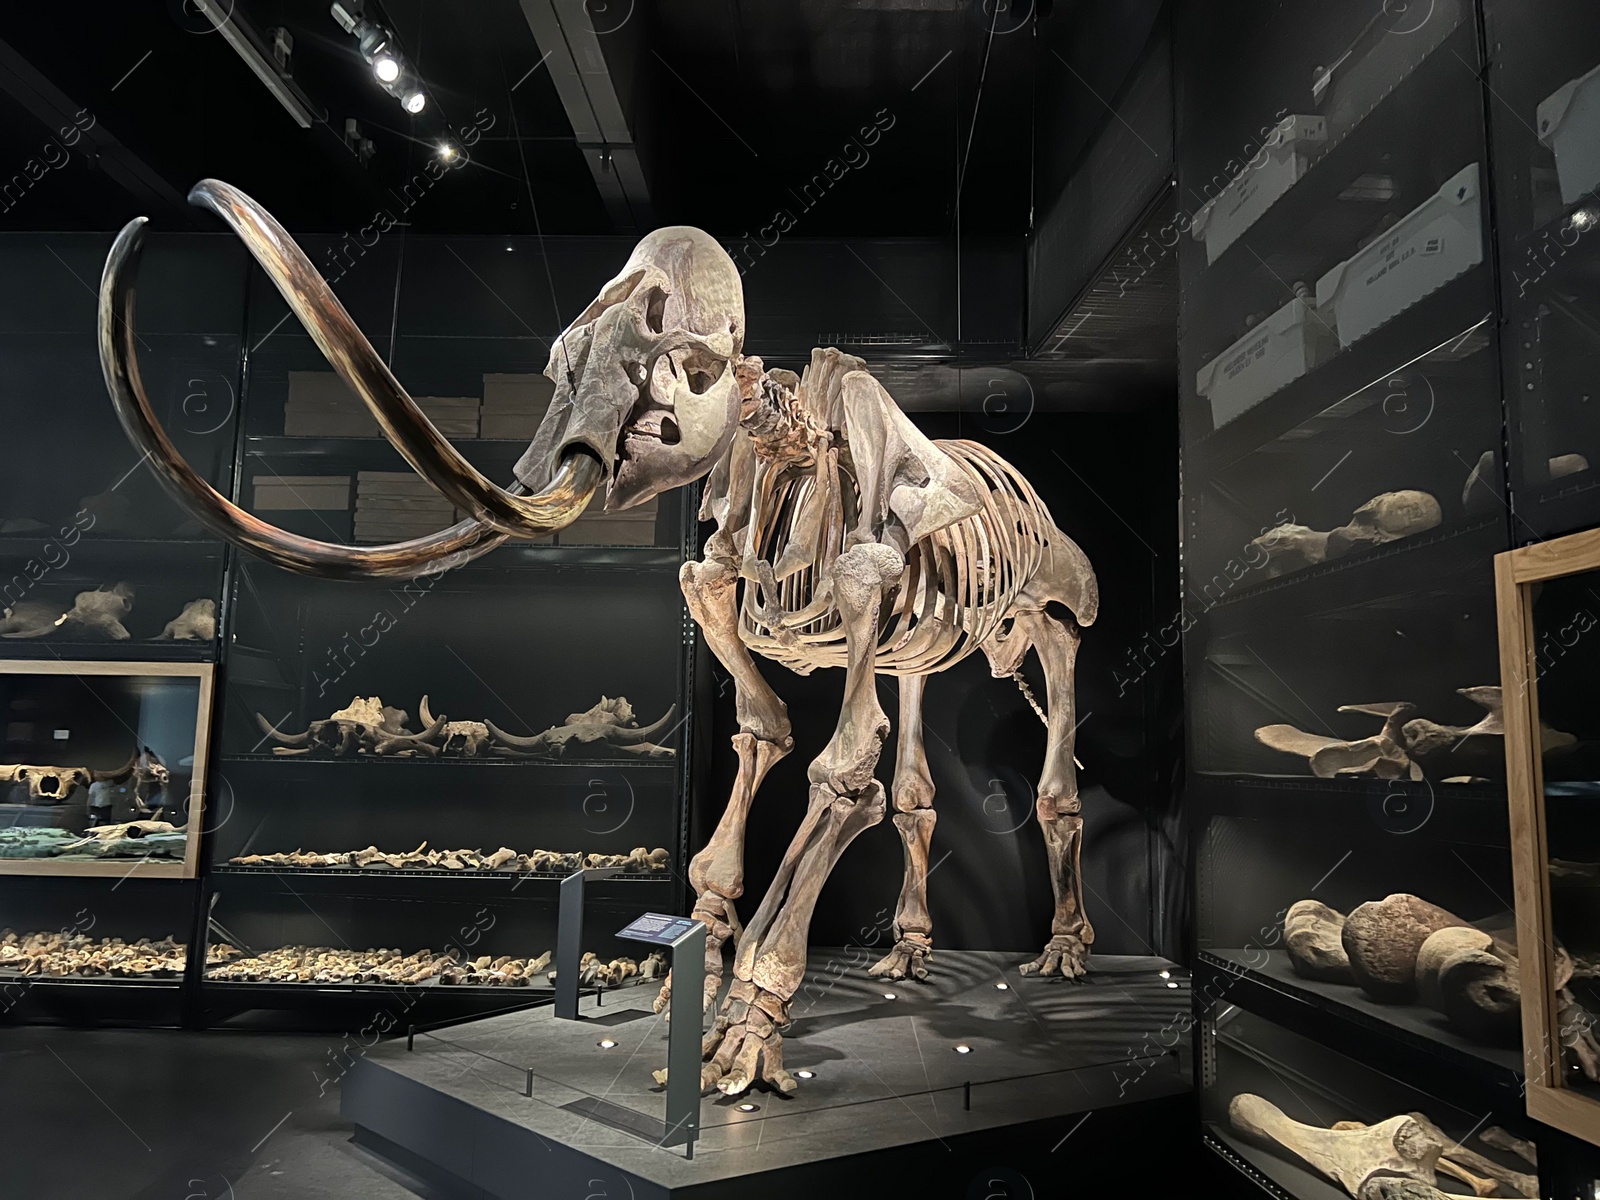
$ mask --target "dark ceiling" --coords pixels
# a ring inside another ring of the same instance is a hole
[[[725,238],[757,233],[787,210],[797,236],[950,236],[955,230],[959,179],[964,235],[1022,235],[1030,228],[1036,77],[1050,27],[1068,28],[1087,5],[1043,0],[586,0],[585,6],[640,150],[656,222],[693,222]],[[257,32],[285,27],[293,38],[292,76],[320,117],[311,130],[300,129],[196,6],[199,0],[90,1],[71,7],[11,4],[0,10],[0,43],[41,77],[131,158],[177,193],[208,174],[241,185],[296,229],[336,232],[364,223],[379,206],[392,210],[440,143],[476,125],[487,129],[465,163],[400,215],[418,232],[615,233],[520,0],[366,0],[366,14],[391,26],[428,85],[431,104],[415,119],[378,88],[324,0],[216,0]],[[2,228],[113,228],[152,202],[110,185],[81,144],[0,212]],[[56,134],[24,99],[31,83],[0,62],[0,167],[21,171]],[[376,146],[376,155],[362,166],[344,144],[348,117]],[[1085,123],[1105,114],[1086,107]]]

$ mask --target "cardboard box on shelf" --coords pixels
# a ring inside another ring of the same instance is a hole
[[[351,480],[348,475],[257,475],[253,481],[253,511],[321,510],[347,510],[350,504]]]
[[[1455,174],[1433,195],[1343,263],[1331,269],[1317,282],[1317,308],[1325,315],[1331,315],[1342,347],[1352,344],[1483,260],[1483,228],[1478,163],[1471,163]]]
[[[1539,141],[1554,153],[1563,204],[1570,205],[1600,187],[1600,64],[1586,74],[1567,83],[1538,106],[1536,119]]]
[[[1219,428],[1315,368],[1339,350],[1338,339],[1330,318],[1321,314],[1309,299],[1297,297],[1255,326],[1197,373],[1196,392],[1210,402],[1214,428]]]
[[[289,392],[285,407],[285,435],[305,437],[376,437],[382,434],[374,417],[335,373],[291,371],[289,375]],[[415,397],[417,404],[445,437],[455,439],[476,439],[479,435],[479,400],[475,397]]]
[[[541,374],[486,373],[483,378],[483,395],[480,424],[481,436],[485,438],[532,439],[553,398],[554,384]]]
[[[1281,120],[1260,150],[1222,192],[1198,210],[1191,226],[1191,235],[1205,244],[1208,266],[1273,206],[1308,170],[1327,141],[1327,122],[1321,116],[1293,115]]]

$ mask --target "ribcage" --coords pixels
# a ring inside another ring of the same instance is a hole
[[[963,439],[935,442],[971,479],[983,503],[979,512],[923,538],[909,548],[905,573],[898,587],[885,597],[880,616],[877,671],[897,675],[921,675],[943,670],[973,652],[1010,613],[1011,607],[1042,561],[1053,522],[1047,508],[1024,478],[1003,459],[981,445]],[[769,588],[747,578],[741,605],[741,636],[751,650],[802,673],[847,664],[841,618],[831,596],[830,568],[853,517],[854,484],[842,470],[835,520],[820,520],[812,507],[822,503],[814,474],[788,475],[757,491],[752,519],[756,556],[767,565],[779,562],[797,530],[822,528],[819,543],[808,564]]]

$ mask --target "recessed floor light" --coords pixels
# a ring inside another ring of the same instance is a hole
[[[1165,980],[1170,979],[1171,975],[1170,970],[1163,970],[1159,972],[1159,977]]]
[[[759,1105],[747,1102],[737,1106],[737,1111],[748,1113],[759,1111]]]
[[[972,1048],[966,1044],[959,1044],[954,1047],[955,1052],[959,1054],[966,1054],[970,1053]]]
[[[597,1044],[599,1048],[606,1049],[614,1048],[617,1044],[613,1039],[602,1039]]]
[[[1005,982],[1000,982],[995,985],[996,989],[1004,991],[1009,989],[1009,984]]]
[[[805,1079],[811,1079],[815,1077],[815,1073],[810,1070],[802,1069],[795,1073],[798,1078]]]
[[[886,992],[882,994],[884,999],[892,1001],[897,999],[897,994],[892,992]]]
[[[1179,988],[1178,982],[1174,981],[1169,981],[1166,986],[1171,989],[1175,989]]]

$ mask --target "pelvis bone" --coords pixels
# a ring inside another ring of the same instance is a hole
[[[1410,759],[1403,741],[1402,725],[1416,710],[1414,705],[1403,702],[1340,706],[1338,712],[1356,712],[1381,717],[1384,723],[1380,731],[1371,737],[1350,741],[1309,733],[1287,724],[1268,725],[1255,730],[1256,739],[1270,748],[1307,758],[1314,775],[1321,778],[1370,774],[1382,779],[1423,779],[1421,768]]]
[[[563,724],[529,737],[508,734],[491,722],[486,723],[495,743],[495,754],[534,757],[563,757],[574,747],[580,754],[610,753],[645,758],[673,757],[674,748],[655,744],[649,740],[668,728],[676,710],[675,704],[655,723],[642,728],[638,726],[631,704],[623,697],[609,698],[603,696],[599,703],[585,712],[569,714]]]
[[[407,729],[408,715],[404,710],[384,706],[378,697],[359,697],[325,719],[313,721],[302,733],[284,733],[260,713],[256,714],[257,723],[266,736],[279,743],[272,751],[278,755],[305,755],[321,750],[339,755],[360,754],[407,756],[421,755],[434,756],[439,753],[438,740],[444,728],[444,720],[434,720],[420,733]]]
[[[1321,779],[1345,775],[1373,775],[1382,779],[1424,779],[1423,766],[1430,767],[1429,774],[1448,780],[1475,777],[1497,769],[1503,761],[1502,689],[1497,685],[1457,689],[1459,694],[1484,708],[1487,715],[1471,726],[1444,725],[1420,716],[1409,720],[1416,706],[1404,703],[1341,706],[1337,711],[1366,713],[1384,718],[1383,730],[1372,737],[1351,741],[1310,733],[1284,723],[1257,728],[1255,738],[1268,747],[1308,759],[1313,773]],[[1577,738],[1541,724],[1541,744],[1544,751],[1575,745]]]

